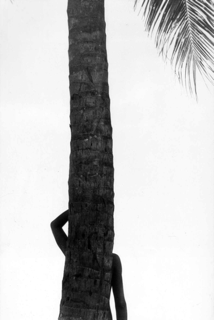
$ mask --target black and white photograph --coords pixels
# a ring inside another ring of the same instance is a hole
[[[214,0],[0,0],[0,268],[0,320],[214,320]]]

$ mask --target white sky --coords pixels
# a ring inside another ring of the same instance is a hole
[[[170,67],[166,67],[157,54],[153,43],[144,32],[143,22],[133,9],[133,1],[123,0],[107,0],[106,5],[107,40],[111,105],[113,129],[115,169],[115,251],[120,255],[123,265],[124,288],[128,307],[129,319],[142,320],[212,320],[214,315],[214,253],[214,220],[213,216],[214,204],[213,196],[214,192],[214,89],[207,90],[201,83],[199,90],[199,104],[190,98],[177,82]],[[1,45],[0,60],[0,98],[1,110],[0,129],[1,155],[0,159],[1,225],[1,253],[0,272],[1,276],[0,307],[0,318],[10,320],[52,320],[58,317],[64,261],[63,256],[55,244],[49,226],[51,221],[68,207],[68,164],[70,135],[69,122],[68,58],[67,1],[48,0],[44,1],[14,0],[13,4],[8,0],[0,0]]]

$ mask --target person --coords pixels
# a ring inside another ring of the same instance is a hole
[[[121,261],[118,255],[114,253],[113,252],[112,274],[111,287],[113,291],[116,311],[117,320],[127,320],[127,308],[124,293],[123,287],[122,272],[122,266]],[[56,219],[51,222],[51,229],[52,231],[57,244],[65,256],[66,250],[68,237],[67,236],[63,229],[63,226],[67,223],[69,210],[66,210],[66,211],[59,215]]]

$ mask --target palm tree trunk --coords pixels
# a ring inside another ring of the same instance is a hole
[[[114,234],[113,227],[114,196],[113,185],[112,130],[110,116],[110,104],[108,82],[108,68],[106,48],[105,22],[104,15],[104,0],[68,0],[69,52],[70,105],[71,137],[71,147],[69,181],[69,228],[68,243],[62,287],[62,296],[59,320],[102,320],[111,319],[109,304],[111,281],[112,251]]]

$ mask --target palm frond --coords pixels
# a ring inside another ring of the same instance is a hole
[[[199,70],[200,74],[214,84],[214,0],[135,0],[135,7],[139,4],[144,17],[146,29],[150,34],[154,34],[156,46],[163,57],[170,60],[179,79],[191,92],[197,95],[196,74]]]

